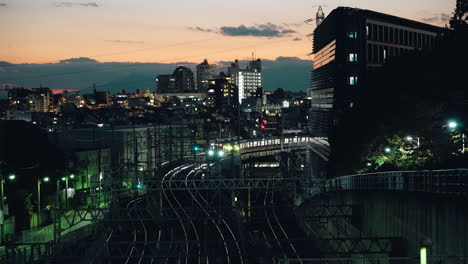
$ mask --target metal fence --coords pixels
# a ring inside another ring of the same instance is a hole
[[[468,192],[468,169],[451,169],[449,170],[432,170],[410,171],[399,171],[383,172],[363,174],[343,176],[326,181],[325,190],[329,192],[338,191],[392,191],[415,192],[440,193],[440,194],[459,195],[465,196]]]

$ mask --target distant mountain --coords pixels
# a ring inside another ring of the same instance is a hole
[[[160,74],[170,74],[177,66],[182,65],[192,69],[195,75],[195,68],[197,64],[188,62],[168,64],[164,63],[142,63],[108,62],[102,63],[90,58],[81,57],[62,60],[58,63],[38,64],[13,64],[8,62],[0,61],[0,85],[20,86],[28,88],[44,86],[56,89],[78,89],[84,92],[90,91],[95,83],[98,90],[105,90],[114,93],[125,89],[130,91],[151,89],[155,89],[155,77]],[[311,61],[290,57],[279,57],[275,60],[262,60],[263,85],[266,90],[273,90],[279,87],[292,91],[306,90],[309,86],[310,72],[312,65]],[[231,62],[218,62],[217,70],[226,72],[226,68]],[[249,61],[240,61],[242,67],[246,67]]]

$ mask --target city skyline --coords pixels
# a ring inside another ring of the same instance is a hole
[[[233,5],[220,5],[218,1],[178,1],[177,3],[142,0],[131,4],[125,1],[58,1],[42,0],[33,2],[24,0],[0,0],[0,23],[10,30],[2,33],[3,40],[0,44],[0,56],[2,60],[12,63],[54,63],[68,58],[87,57],[103,62],[157,62],[161,63],[198,62],[206,58],[212,62],[238,59],[243,60],[250,59],[252,52],[259,58],[272,60],[281,56],[312,60],[310,56],[311,40],[305,36],[313,31],[315,23],[305,25],[304,20],[314,17],[318,5],[322,3],[326,15],[337,6],[348,6],[369,9],[440,26],[444,25],[452,13],[455,1],[445,1],[439,0],[406,2],[401,0],[386,3],[367,0],[359,1],[329,1],[325,3],[298,0],[286,3],[282,1],[238,1]]]

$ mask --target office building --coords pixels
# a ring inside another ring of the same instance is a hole
[[[178,66],[171,75],[158,75],[156,79],[157,91],[159,93],[191,93],[195,92],[195,86],[193,72],[189,69],[182,66]]]
[[[255,96],[258,88],[262,87],[261,61],[262,60],[258,59],[250,62],[248,67],[245,69],[241,69],[237,60],[228,67],[228,75],[232,76],[233,82],[238,86],[238,95],[239,103],[243,103],[241,102],[248,97]]]
[[[197,80],[197,84],[196,88],[198,92],[204,93],[207,91],[209,84],[209,80],[213,78],[214,74],[214,66],[210,65],[209,64],[207,60],[205,59],[201,64],[197,65],[196,70]]]
[[[207,93],[207,106],[214,108],[220,112],[229,112],[233,107],[237,107],[239,105],[238,98],[238,90],[236,85],[230,82],[229,78],[220,78],[214,79],[209,81],[209,87]]]
[[[175,90],[179,92],[194,92],[195,90],[194,76],[192,71],[186,67],[180,66],[174,70],[173,74],[172,74],[175,80]]]
[[[442,28],[390,15],[367,10],[344,7],[339,7],[331,12],[315,30],[313,44],[314,66],[311,76],[311,88],[309,92],[312,99],[310,124],[313,135],[327,137],[331,129],[340,122],[340,118],[345,111],[354,106],[353,97],[357,89],[364,84],[372,72],[381,67],[389,58],[400,55],[413,50],[434,48],[436,38],[443,30]]]
[[[156,85],[157,89],[156,89],[158,93],[175,92],[175,78],[170,74],[168,75],[158,75],[156,79]]]

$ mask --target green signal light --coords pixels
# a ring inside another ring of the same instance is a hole
[[[427,248],[423,247],[421,248],[420,249],[420,264],[427,264]]]

